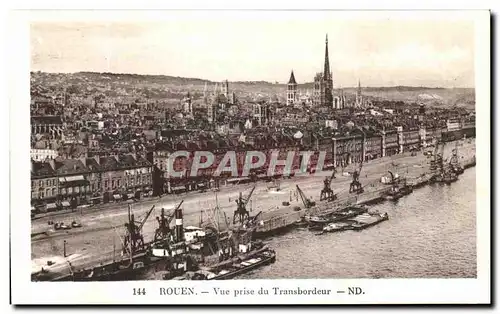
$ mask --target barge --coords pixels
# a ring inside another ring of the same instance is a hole
[[[306,216],[305,220],[309,223],[309,230],[323,230],[323,227],[328,224],[345,220],[367,212],[368,208],[364,206],[350,206],[334,212],[333,213],[325,214],[317,216]]]
[[[173,278],[175,280],[226,280],[231,279],[260,267],[268,265],[276,261],[276,252],[273,250],[265,247],[251,254],[234,258],[229,261],[213,267],[201,269],[194,272],[189,272],[184,275]]]
[[[389,219],[389,217],[387,213],[364,213],[352,219],[353,223],[350,226],[351,230],[359,231],[375,225],[379,223]]]
[[[337,232],[348,230],[352,230],[352,226],[354,222],[355,221],[341,221],[343,222],[339,222],[331,223],[324,227],[321,233],[318,234]]]

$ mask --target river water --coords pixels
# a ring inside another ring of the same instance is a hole
[[[276,263],[260,268],[237,279],[269,279],[344,278],[476,278],[476,214],[475,168],[469,168],[461,175],[458,181],[449,185],[440,185],[426,186],[401,199],[397,203],[387,202],[372,206],[373,209],[389,213],[389,220],[362,231],[350,231],[317,235],[307,230],[294,230],[286,234],[268,239],[266,243],[277,251]]]

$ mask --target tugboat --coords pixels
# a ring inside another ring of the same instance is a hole
[[[413,187],[407,184],[406,179],[396,178],[396,176],[390,171],[388,171],[391,176],[391,179],[390,184],[392,185],[390,189],[384,194],[383,198],[387,200],[397,201],[400,198],[413,192]]]

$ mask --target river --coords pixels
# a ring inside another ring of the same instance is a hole
[[[294,230],[284,235],[274,237],[264,241],[277,251],[277,262],[256,270],[237,279],[280,279],[333,278],[476,278],[476,197],[475,184],[476,172],[475,168],[469,168],[461,175],[458,181],[449,185],[436,185],[423,187],[396,202],[385,202],[371,207],[375,210],[388,213],[390,219],[365,230],[317,235],[307,230]]]

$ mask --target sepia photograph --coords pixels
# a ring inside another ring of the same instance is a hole
[[[174,287],[190,282],[227,280],[257,283],[261,280],[274,280],[266,290],[270,296],[361,295],[367,290],[362,286],[278,286],[275,280],[439,279],[470,279],[489,277],[489,254],[489,185],[476,170],[476,162],[489,172],[489,63],[484,67],[477,59],[489,60],[489,39],[479,47],[478,19],[489,29],[489,12],[443,12],[238,11],[163,11],[140,15],[142,19],[119,13],[30,15],[25,24],[28,46],[29,90],[22,90],[29,103],[29,124],[30,184],[15,192],[24,200],[16,215],[31,226],[29,268],[15,270],[31,281],[33,292],[41,282],[148,282],[134,287],[127,295],[145,295],[150,283],[159,285],[159,295],[177,294]],[[234,298],[260,293],[246,284],[231,292]],[[203,294],[225,295],[212,287]],[[185,295],[198,293],[198,288],[187,288]],[[23,168],[28,155],[17,161]],[[27,114],[27,103],[17,105]],[[480,256],[480,243],[488,244]]]

